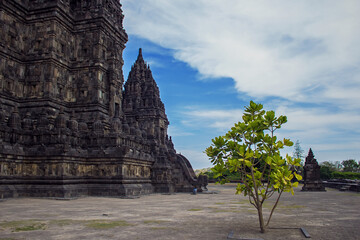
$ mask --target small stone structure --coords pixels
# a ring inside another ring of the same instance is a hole
[[[189,161],[183,156],[176,153],[171,137],[167,135],[168,121],[158,88],[150,69],[143,59],[141,49],[124,87],[123,64],[123,53],[128,37],[123,27],[123,15],[119,0],[0,0],[0,184],[0,198],[17,197],[60,197],[67,198],[92,195],[99,196],[123,196],[144,194],[156,192],[192,191],[195,186],[204,185],[205,180],[198,181]]]
[[[314,157],[311,147],[305,161],[304,170],[304,186],[302,187],[302,191],[326,191],[322,181],[320,178],[320,167],[317,161]]]

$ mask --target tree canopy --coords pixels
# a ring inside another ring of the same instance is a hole
[[[224,176],[227,171],[240,173],[242,183],[238,184],[236,191],[237,194],[242,194],[249,197],[249,202],[257,209],[258,213],[260,228],[261,232],[265,232],[265,228],[269,225],[271,217],[279,201],[280,197],[283,192],[290,192],[294,194],[293,188],[298,186],[298,182],[294,179],[301,180],[302,176],[298,174],[294,171],[295,166],[300,166],[301,159],[289,156],[283,157],[279,154],[281,149],[292,146],[293,142],[288,139],[279,140],[275,135],[275,131],[281,128],[281,126],[287,122],[287,116],[282,116],[276,117],[274,111],[265,111],[262,104],[258,104],[252,101],[249,106],[245,107],[241,122],[236,123],[234,127],[223,136],[216,137],[212,141],[212,145],[206,149],[206,153],[209,157],[214,166],[213,170],[215,174],[215,178]],[[262,207],[264,202],[271,197],[277,192],[277,199],[272,209],[266,224],[264,222]],[[228,182],[225,176],[220,183]]]
[[[346,172],[357,172],[359,168],[359,164],[353,159],[350,159],[342,161],[343,171]]]

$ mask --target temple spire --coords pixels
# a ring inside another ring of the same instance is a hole
[[[313,159],[314,157],[314,155],[312,150],[310,147],[309,152],[308,154],[309,158]]]
[[[137,61],[145,61],[143,59],[142,52],[142,48],[139,48],[139,53],[137,59]]]
[[[310,162],[309,163],[316,161],[316,158],[315,160],[314,155],[312,150],[310,147],[308,154],[308,156],[306,158],[306,162]]]

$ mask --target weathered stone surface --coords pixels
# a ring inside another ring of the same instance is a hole
[[[23,196],[64,197],[74,197],[86,195],[115,196],[145,194],[155,192],[191,191],[193,187],[202,184],[204,180],[198,181],[187,158],[176,153],[170,137],[167,134],[168,121],[157,85],[140,52],[123,90],[124,80],[122,69],[123,64],[122,53],[128,39],[122,24],[123,16],[120,2],[116,0],[0,0],[0,33],[0,37],[0,198]]]
[[[314,157],[311,147],[305,161],[304,170],[304,186],[302,187],[302,191],[326,191],[322,181],[320,177],[320,167],[317,161]]]

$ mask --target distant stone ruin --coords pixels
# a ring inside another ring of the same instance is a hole
[[[302,188],[302,191],[326,191],[322,181],[320,177],[320,167],[317,161],[314,157],[314,156],[312,151],[310,147],[308,155],[305,162],[304,169],[304,184]]]
[[[123,14],[119,0],[2,0],[0,4],[0,118],[0,198],[19,197],[52,197],[69,198],[83,196],[124,196],[163,192],[191,191],[195,186],[203,186],[206,179],[197,179],[189,161],[183,156],[176,153],[171,138],[167,135],[168,121],[158,88],[150,69],[143,59],[141,49],[124,87],[123,62],[122,54],[128,37],[123,27]]]

